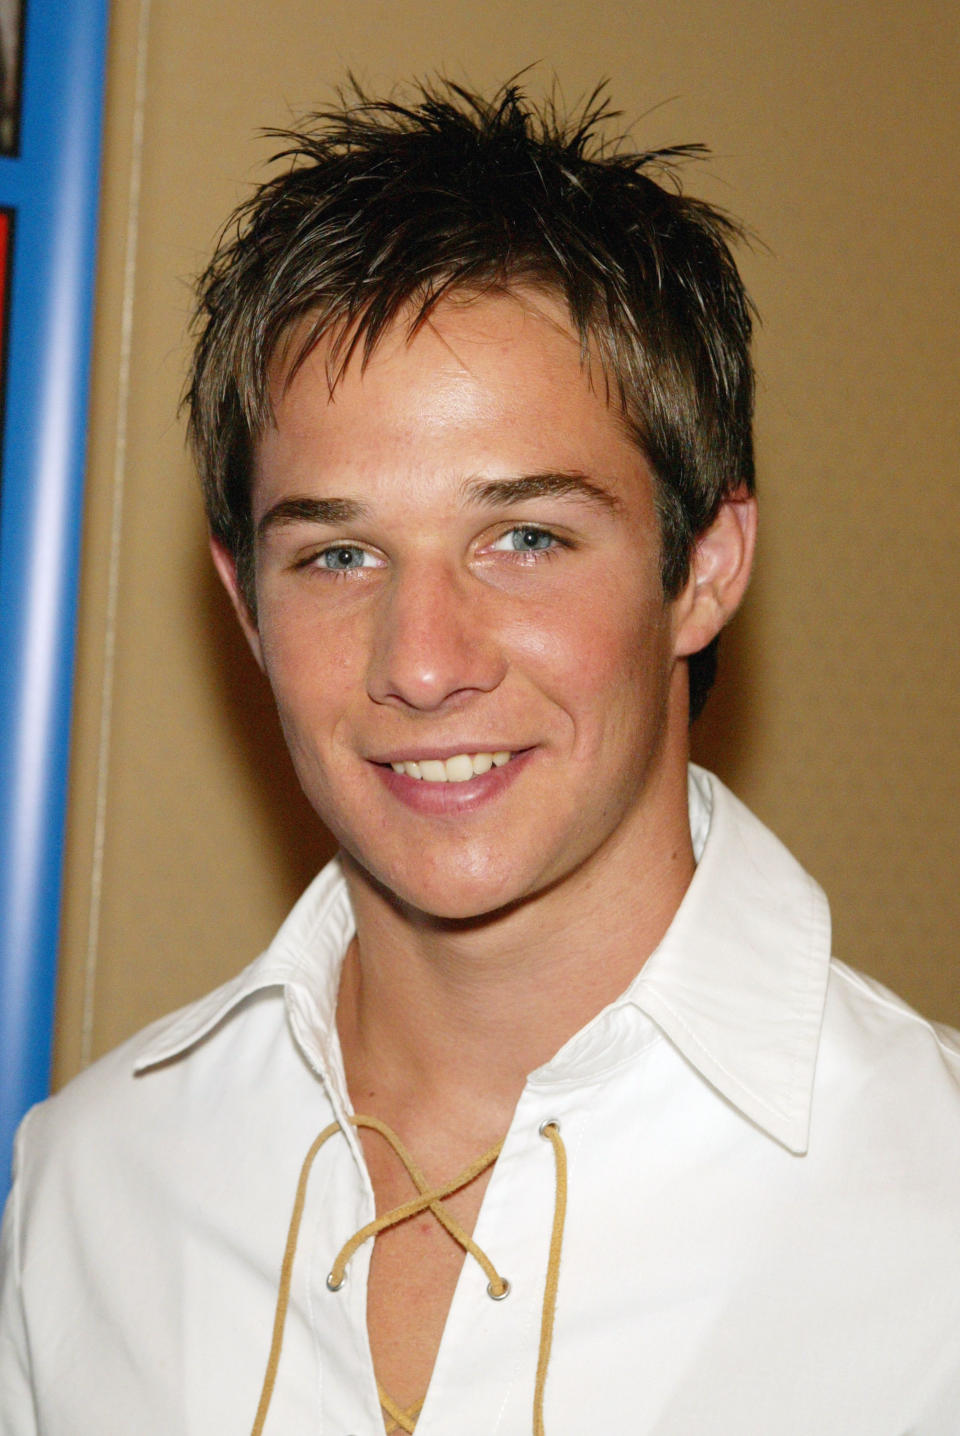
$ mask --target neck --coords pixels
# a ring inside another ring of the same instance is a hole
[[[443,921],[401,906],[347,854],[343,861],[357,922],[357,937],[345,962],[338,1009],[338,1024],[352,1099],[358,1110],[390,1110],[395,1118],[413,1110],[446,1109],[451,1113],[486,1108],[491,1133],[504,1129],[530,1072],[550,1059],[567,1040],[625,990],[665,934],[694,872],[687,808],[685,760],[661,773],[646,818],[613,835],[603,849],[560,883],[511,908],[465,922]]]

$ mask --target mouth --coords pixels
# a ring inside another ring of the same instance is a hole
[[[401,750],[386,755],[374,764],[375,770],[386,787],[396,800],[419,814],[434,818],[460,820],[494,802],[512,786],[535,754],[535,746],[513,750],[487,749],[457,751],[448,748],[446,753],[420,749],[415,757],[406,757]]]
[[[487,773],[493,768],[504,767],[515,755],[507,750],[470,753],[461,753],[445,758],[428,758],[416,760],[400,760],[391,762],[390,766],[395,773],[427,783],[462,783]]]

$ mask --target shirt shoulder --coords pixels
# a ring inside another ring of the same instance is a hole
[[[859,1031],[866,1046],[872,1047],[879,1043],[885,1047],[892,1043],[918,1047],[939,1060],[954,1082],[960,1084],[960,1032],[951,1026],[928,1019],[893,991],[874,979],[834,957],[831,961],[827,995],[828,1013],[842,1010],[851,1026],[847,1032]]]
[[[90,1149],[115,1143],[120,1133],[125,1143],[156,1143],[167,1124],[181,1131],[213,1124],[274,1081],[313,1083],[329,1057],[340,963],[353,931],[353,919],[339,864],[335,858],[310,884],[267,949],[232,979],[184,1007],[160,1018],[93,1063],[32,1112],[21,1141],[22,1167],[51,1150]],[[311,1072],[295,1019],[300,1013],[315,1040]]]
[[[942,1185],[955,1212],[960,1184],[960,1032],[927,1019],[885,986],[834,958],[830,968],[816,1074],[811,1130],[846,1132],[856,1155],[868,1165],[882,1161],[902,1170],[910,1164],[919,1183],[926,1181],[931,1196]]]
[[[285,1020],[282,990],[265,990],[252,995],[190,1047],[142,1073],[137,1063],[171,1028],[205,1007],[202,1002],[154,1022],[90,1065],[27,1114],[18,1133],[14,1178],[29,1209],[50,1195],[95,1185],[110,1173],[118,1181],[119,1174],[138,1169],[147,1174],[190,1145],[193,1133],[217,1123],[217,1112],[224,1116],[250,1097],[251,1069],[283,1032]]]

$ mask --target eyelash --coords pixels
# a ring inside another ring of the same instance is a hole
[[[366,556],[368,551],[358,544],[342,543],[329,546],[324,549],[316,556],[317,560],[321,561],[320,566],[325,567],[329,572],[340,573],[350,572],[367,567],[373,567],[377,566],[363,563],[356,565],[351,564],[344,568],[335,567],[331,565],[327,565],[321,562],[331,555],[341,555],[345,554]]]
[[[555,557],[559,549],[571,547],[570,543],[546,527],[531,523],[514,525],[503,532],[497,541],[498,545],[503,540],[519,534],[533,535],[539,538],[544,537],[550,540],[549,545],[541,547],[518,548],[511,550],[521,557],[538,560]]]
[[[364,564],[339,568],[327,565],[324,560],[328,555],[348,553],[365,555],[370,552],[359,544],[348,542],[332,543],[298,560],[293,566],[297,569],[315,569],[335,578],[345,578],[354,573],[360,572],[367,568],[377,566]]]
[[[547,528],[537,524],[528,523],[513,525],[502,533],[488,551],[505,552],[509,550],[495,548],[497,544],[513,535],[524,534],[549,539],[550,543],[542,547],[518,548],[511,550],[518,558],[536,562],[554,558],[560,550],[574,547],[571,543]],[[367,568],[373,568],[379,566],[363,564],[335,567],[324,562],[328,555],[339,554],[369,554],[368,550],[358,543],[342,542],[329,545],[297,562],[296,567],[302,569],[313,568],[337,579],[347,578]]]

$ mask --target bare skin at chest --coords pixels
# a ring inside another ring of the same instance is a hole
[[[409,1219],[379,1234],[372,1252],[367,1301],[367,1324],[374,1369],[380,1386],[404,1411],[420,1405],[426,1394],[452,1299],[464,1260],[472,1261],[429,1211]],[[417,1197],[416,1186],[382,1136],[365,1130],[361,1137],[376,1200],[377,1216]],[[485,1149],[482,1137],[476,1142],[469,1133],[466,1140],[439,1142],[413,1154],[430,1184],[439,1185],[456,1175]],[[469,1236],[473,1232],[491,1172],[489,1168],[465,1188],[445,1199],[444,1206]]]

